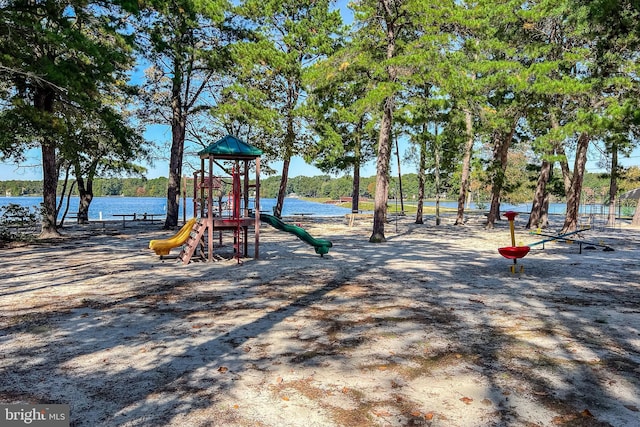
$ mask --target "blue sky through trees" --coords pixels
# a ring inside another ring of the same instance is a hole
[[[42,180],[42,174],[40,149],[32,149],[25,153],[26,160],[18,164],[11,162],[0,162],[0,180]],[[146,128],[145,137],[160,147],[166,146],[171,139],[170,125],[153,125]],[[301,157],[293,157],[290,169],[290,176],[315,176],[323,174],[320,170],[308,164]],[[151,164],[143,164],[148,170],[145,176],[150,179],[168,176],[168,159],[157,159]],[[605,171],[599,164],[600,155],[593,147],[590,151],[587,166],[587,172]],[[344,22],[351,23],[353,19],[353,14],[348,8],[348,0],[337,0],[334,6],[341,11]],[[620,157],[620,163],[625,166],[640,165],[640,149],[636,149],[632,154],[630,158]],[[375,161],[371,161],[363,166],[360,174],[364,177],[375,176]],[[402,163],[402,173],[416,173],[415,165]],[[140,64],[134,72],[133,79],[141,78],[144,72],[144,65]],[[282,168],[282,162],[274,162],[269,165],[279,174]],[[391,173],[397,175],[397,161],[394,156],[391,163]],[[400,156],[404,156],[407,144],[400,139]],[[185,174],[192,172],[185,167]],[[185,166],[188,162],[189,159],[185,159]],[[569,159],[571,165],[574,159]],[[162,155],[162,150],[157,151]]]

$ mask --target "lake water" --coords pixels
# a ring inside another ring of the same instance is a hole
[[[113,214],[134,214],[141,215],[145,213],[160,215],[166,214],[166,199],[150,197],[95,197],[90,205],[89,214],[89,219],[102,219],[106,220],[119,219]],[[328,204],[312,202],[294,198],[285,198],[282,215],[289,216],[296,213],[311,213],[316,216],[341,216],[350,213],[350,209]],[[0,197],[0,206],[5,206],[13,203],[26,207],[39,206],[42,202],[42,197]],[[261,211],[271,212],[276,203],[276,199],[261,198]],[[79,197],[72,197],[67,215],[74,215],[78,212]],[[192,202],[187,198],[187,217],[193,214]],[[181,203],[179,214],[179,219],[183,216]]]
[[[162,215],[166,213],[166,199],[150,197],[95,197],[90,205],[89,218],[94,220],[102,218],[106,220],[117,219],[114,214],[146,214]],[[311,213],[316,216],[325,217],[342,216],[351,212],[350,208],[345,208],[329,204],[318,203],[295,198],[286,198],[283,207],[283,216],[290,216],[297,213]],[[0,206],[5,206],[12,203],[27,207],[39,206],[42,201],[42,197],[0,197]],[[583,205],[579,211],[583,214],[592,214],[605,215],[608,211],[608,206],[600,205]],[[502,212],[512,210],[522,213],[529,213],[531,209],[531,204],[512,205],[504,203],[500,205]],[[277,199],[264,198],[261,201],[261,211],[271,213]],[[565,214],[567,205],[560,203],[550,204],[550,214]],[[79,197],[72,197],[68,215],[75,215],[78,209]],[[439,206],[447,208],[457,208],[457,201],[442,201]],[[389,212],[396,211],[396,204],[395,200],[389,199]],[[187,198],[187,216],[192,215],[192,202]],[[434,206],[435,202],[427,201],[424,206]],[[488,210],[488,204],[484,204],[480,210]],[[476,205],[472,203],[468,208],[476,210]],[[179,217],[183,218],[181,202]],[[398,201],[397,208],[400,211],[400,205]]]
[[[579,209],[580,215],[608,215],[608,205],[596,204],[582,204]],[[502,213],[511,210],[523,214],[527,214],[531,213],[532,203],[526,203],[515,205],[505,203],[501,203],[500,208]],[[549,206],[549,214],[556,215],[566,215],[566,203],[551,203]],[[482,203],[479,208],[474,202],[469,206],[464,207],[467,209],[485,211],[489,211],[490,203]],[[457,201],[441,201],[439,206],[446,208],[457,209]],[[634,208],[622,207],[620,213],[623,215],[633,215]],[[393,200],[389,200],[389,206],[395,211],[395,205]],[[430,201],[425,203],[425,206],[434,206],[435,202]]]

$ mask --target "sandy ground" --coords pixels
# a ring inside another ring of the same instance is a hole
[[[510,246],[508,222],[502,222],[492,231],[483,230],[481,218],[472,218],[465,227],[454,227],[448,219],[437,227],[431,217],[421,226],[406,218],[387,224],[385,244],[368,244],[372,220],[358,220],[353,228],[343,219],[311,218],[301,223],[312,235],[333,240],[334,248],[322,258],[295,236],[262,226],[259,260],[195,262],[185,267],[174,260],[160,261],[147,247],[149,239],[170,236],[157,225],[139,224],[122,229],[122,223],[71,227],[63,240],[0,248],[0,403],[69,403],[74,426],[640,426],[640,230],[625,226],[618,229],[594,229],[579,235],[582,239],[611,246],[615,252],[564,243],[537,245],[518,263],[525,271],[511,273],[512,262],[498,255],[497,247]],[[542,239],[523,230],[524,219],[517,217],[516,240],[528,244]]]

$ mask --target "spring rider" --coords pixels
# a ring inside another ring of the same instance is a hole
[[[504,213],[509,221],[510,226],[511,242],[512,245],[507,247],[498,248],[498,252],[504,257],[508,259],[513,259],[513,264],[510,268],[512,273],[516,272],[517,263],[517,259],[522,258],[528,254],[530,247],[528,246],[516,246],[515,241],[514,220],[518,213],[513,211],[508,211]],[[521,274],[524,270],[524,266],[520,265],[520,270]]]

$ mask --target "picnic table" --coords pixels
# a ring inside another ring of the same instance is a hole
[[[112,214],[112,216],[118,217],[122,217],[123,224],[123,228],[126,228],[126,222],[128,217],[132,221],[148,221],[153,222],[157,220],[160,221],[161,217],[165,217],[167,215],[164,213],[157,213],[152,214],[146,213],[140,214],[135,213],[131,214]]]
[[[132,213],[134,214],[112,214],[112,216],[117,217],[122,217],[122,220],[123,228],[126,228],[126,224],[125,222],[127,218],[131,217],[131,220],[135,220],[137,215],[138,214]]]
[[[145,221],[149,221],[153,223],[156,220],[161,220],[161,217],[165,217],[166,215],[165,213],[155,214],[144,213],[138,216],[140,220]]]

